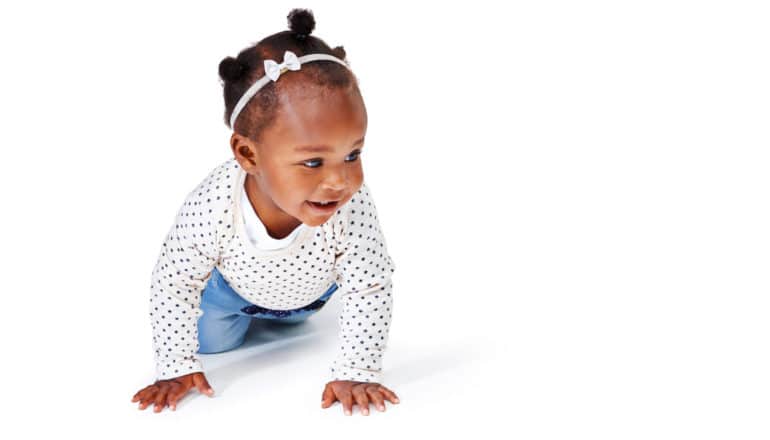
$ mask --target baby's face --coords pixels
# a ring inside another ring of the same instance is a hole
[[[359,154],[363,147],[367,126],[367,113],[357,86],[346,90],[326,90],[322,93],[312,92],[285,93],[280,95],[280,105],[278,113],[272,125],[264,131],[260,144],[253,147],[255,151],[254,166],[250,170],[243,165],[251,163],[235,156],[256,182],[261,198],[272,202],[256,207],[262,220],[292,217],[309,226],[317,226],[324,223],[357,192],[363,181],[362,163]],[[323,209],[311,202],[337,201]],[[270,210],[283,212],[259,212],[260,208]]]

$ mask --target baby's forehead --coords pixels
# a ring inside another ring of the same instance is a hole
[[[300,76],[293,78],[295,81],[287,81],[277,84],[276,93],[277,97],[280,102],[297,102],[309,100],[348,98],[357,95],[354,84],[336,87],[330,84],[321,84],[306,80]]]
[[[365,108],[360,94],[354,93],[347,89],[336,90],[322,89],[302,89],[296,90],[291,93],[278,94],[278,104],[276,120],[291,125],[298,123],[311,123],[315,121],[336,125],[340,118],[351,119],[365,119]]]

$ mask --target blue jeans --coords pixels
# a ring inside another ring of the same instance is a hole
[[[315,302],[299,309],[287,310],[273,310],[260,307],[249,302],[240,296],[231,288],[218,270],[214,268],[207,284],[202,293],[200,306],[204,313],[198,320],[198,332],[199,348],[198,353],[206,354],[223,352],[236,348],[242,344],[252,319],[267,319],[290,323],[302,322],[322,308],[325,303],[338,288],[337,283],[332,283],[331,287]]]

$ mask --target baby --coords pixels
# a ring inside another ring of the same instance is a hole
[[[288,16],[290,30],[276,33],[220,63],[218,72],[223,80],[226,124],[234,131],[229,141],[234,157],[215,167],[186,197],[165,239],[152,275],[150,309],[157,380],[132,396],[142,410],[152,404],[158,413],[167,405],[174,411],[179,400],[193,388],[209,396],[214,395],[196,353],[218,353],[239,347],[253,318],[296,323],[319,311],[335,291],[340,291],[343,310],[339,318],[339,352],[331,365],[331,379],[322,392],[322,408],[328,408],[338,399],[349,416],[354,402],[368,416],[370,402],[383,412],[386,400],[398,404],[396,393],[381,384],[382,359],[387,342],[392,310],[392,275],[396,267],[389,255],[371,191],[364,182],[361,157],[367,126],[367,113],[356,81],[341,46],[331,49],[324,41],[310,35],[316,23],[310,10],[293,9]]]

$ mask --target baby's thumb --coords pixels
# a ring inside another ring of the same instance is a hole
[[[333,391],[330,387],[326,387],[324,390],[322,397],[322,408],[326,408],[331,405],[334,401],[335,399],[335,395]]]
[[[203,374],[193,374],[193,382],[196,387],[200,393],[208,395],[210,397],[214,395],[214,391],[209,384],[207,380]]]

